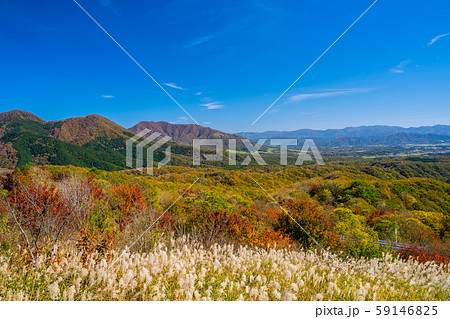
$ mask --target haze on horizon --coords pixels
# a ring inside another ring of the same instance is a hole
[[[307,1],[227,1],[222,3],[203,1],[188,2],[173,0],[152,4],[134,0],[78,0],[80,4],[201,124],[226,132],[338,128],[367,125],[389,125],[412,127],[450,123],[450,25],[448,18],[450,2],[441,0],[397,2],[380,0],[343,38],[252,127],[252,122],[374,1],[343,0],[338,2],[329,0]],[[96,113],[106,117],[125,127],[130,127],[143,120],[194,123],[73,1],[42,1],[18,0],[3,2],[0,7],[0,40],[3,45],[0,55],[0,112],[16,109],[27,110],[48,121]]]

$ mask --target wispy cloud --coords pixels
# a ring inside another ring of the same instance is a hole
[[[185,116],[180,116],[182,117],[178,117],[176,121],[172,121],[169,123],[174,124],[187,124],[189,122],[190,118]]]
[[[206,107],[206,109],[211,110],[216,109],[220,109],[224,108],[224,105],[217,101],[213,101],[215,102],[204,103],[206,104],[199,104],[202,106]]]
[[[404,68],[412,62],[411,60],[406,60],[404,61],[403,61],[396,66],[390,70],[393,73],[398,73],[396,74],[404,73]]]
[[[119,12],[117,11],[115,7],[111,2],[110,0],[99,0],[99,1],[101,5],[106,7],[110,9],[116,16],[120,16]]]
[[[202,44],[212,40],[216,37],[212,35],[208,35],[210,36],[206,36],[199,38],[193,40],[184,47],[186,48],[191,48]]]
[[[206,125],[210,125],[212,123],[210,122],[203,122],[202,124]]]
[[[450,31],[449,33],[439,35],[435,37],[429,41],[428,46],[431,46],[432,45],[437,41],[442,38],[450,35]]]
[[[114,96],[112,95],[102,95],[102,98],[114,98]]]
[[[172,88],[180,90],[188,90],[185,88],[183,88],[172,83],[164,83],[164,85],[165,85]]]
[[[254,3],[256,7],[262,10],[271,15],[277,14],[278,15],[287,15],[286,12],[285,12],[279,8],[277,8],[271,5],[269,5],[263,1],[255,1]]]
[[[290,96],[287,101],[289,103],[301,101],[311,99],[317,99],[334,97],[339,96],[343,96],[350,95],[358,93],[362,93],[369,92],[373,90],[372,88],[355,88],[351,89],[347,89],[329,90],[321,92],[296,94]]]
[[[202,92],[198,92],[194,94],[196,95],[199,96],[197,95],[202,95]]]
[[[392,71],[390,72],[399,74],[401,73],[404,73],[404,70],[402,69],[398,69],[394,68],[390,70]]]

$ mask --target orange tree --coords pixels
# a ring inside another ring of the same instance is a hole
[[[449,255],[433,250],[420,247],[413,245],[409,245],[404,247],[397,251],[397,256],[403,260],[407,260],[411,258],[421,263],[425,263],[429,261],[433,261],[439,264],[450,265],[450,259]]]
[[[247,207],[242,207],[239,212],[239,215],[242,216],[244,226],[239,229],[240,240],[242,244],[264,247],[271,246],[271,247],[284,248],[293,243],[292,242],[288,234],[284,233],[281,229],[276,229],[279,217],[278,212],[272,209],[264,210],[258,210],[254,204]]]
[[[141,186],[133,184],[124,184],[112,187],[110,191],[111,196],[110,201],[111,209],[117,213],[117,222],[119,225],[121,231],[130,223],[133,221],[135,213],[140,212],[147,208],[143,192]]]
[[[46,181],[37,182],[32,180],[29,176],[21,174],[11,174],[2,180],[2,198],[1,202],[3,206],[11,215],[15,224],[20,231],[22,235],[32,259],[34,259],[36,253],[40,251],[44,248],[44,244],[49,244],[54,247],[61,235],[64,228],[72,216],[73,211],[67,204],[62,197],[58,189],[52,185],[48,185]]]
[[[307,248],[309,248],[315,244],[311,237],[313,238],[322,246],[335,248],[339,246],[339,238],[333,230],[331,222],[328,216],[324,212],[322,208],[316,201],[309,199],[289,199],[281,201],[280,205],[286,209],[289,215],[284,212],[280,212],[278,222],[277,229],[288,235],[293,239],[298,241],[302,245]]]

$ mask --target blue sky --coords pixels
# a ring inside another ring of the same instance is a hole
[[[381,0],[359,21],[253,126],[255,120],[374,0],[357,0],[274,1],[264,0],[217,1],[175,0],[153,1],[135,0],[77,0],[200,124],[229,132],[249,131],[340,128],[350,126],[381,124],[407,126],[450,124],[450,2],[446,0]],[[97,113],[128,128],[142,120],[166,121],[177,123],[194,123],[72,0],[10,1],[0,1],[0,112],[15,109],[27,110],[47,120],[52,120]]]

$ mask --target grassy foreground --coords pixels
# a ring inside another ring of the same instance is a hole
[[[450,296],[450,275],[448,266],[440,266],[430,262],[419,264],[411,260],[406,262],[387,255],[381,259],[359,259],[349,258],[343,261],[331,254],[320,254],[312,251],[260,249],[229,245],[214,245],[208,248],[190,240],[183,238],[158,244],[148,253],[125,253],[116,263],[112,263],[120,254],[116,252],[107,260],[94,255],[83,261],[82,254],[68,245],[57,253],[50,263],[40,257],[34,266],[17,263],[18,256],[0,255],[0,300],[447,300]]]

